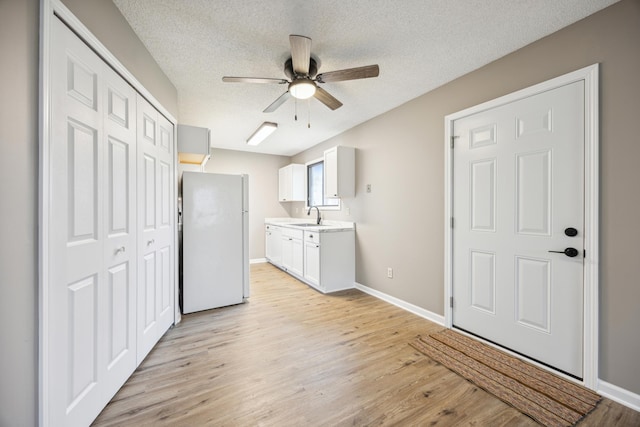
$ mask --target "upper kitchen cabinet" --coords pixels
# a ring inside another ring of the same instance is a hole
[[[291,164],[287,166],[279,169],[279,202],[300,201],[305,201],[305,165],[301,164]]]
[[[324,152],[324,195],[329,198],[344,197],[355,197],[355,147],[336,146]]]
[[[178,159],[181,164],[192,164],[204,166],[209,159],[210,155],[210,129],[179,124],[177,128]]]

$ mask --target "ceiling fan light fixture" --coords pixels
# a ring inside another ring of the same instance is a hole
[[[247,140],[247,144],[250,145],[255,146],[259,144],[264,140],[277,129],[278,125],[277,123],[269,122],[263,122],[260,126]]]
[[[311,97],[315,94],[316,90],[316,86],[314,82],[309,79],[304,78],[302,79],[293,80],[289,85],[288,89],[292,96],[298,99],[307,99]]]

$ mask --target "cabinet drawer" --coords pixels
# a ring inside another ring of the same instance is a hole
[[[282,228],[282,236],[297,239],[302,240],[303,236],[303,232],[304,231],[295,229],[287,228]]]
[[[307,242],[312,242],[318,244],[320,243],[320,234],[317,232],[309,231],[305,231],[304,234],[304,241]]]
[[[269,224],[265,224],[265,231],[276,231],[280,229],[280,227]]]

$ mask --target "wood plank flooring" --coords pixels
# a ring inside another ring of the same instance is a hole
[[[367,426],[375,425],[438,426],[466,425],[485,426],[537,426],[536,422],[413,349],[407,343],[417,336],[440,330],[440,326],[356,290],[325,296],[268,264],[254,264],[251,269],[252,294],[248,303],[184,316],[183,321],[167,333],[92,425],[99,426]],[[579,426],[640,426],[640,414],[606,399]]]

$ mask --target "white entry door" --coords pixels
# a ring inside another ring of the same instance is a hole
[[[47,418],[48,425],[80,426],[89,425],[134,370],[136,366],[135,318],[136,246],[135,201],[136,92],[114,72],[56,17],[53,21],[51,76],[51,138],[49,146],[49,200],[50,218],[46,226],[48,233],[47,264],[49,271],[44,314],[46,328],[43,350],[47,355],[44,375]]]
[[[579,378],[583,376],[584,159],[584,81],[577,82],[454,120],[452,133],[454,137],[453,162],[453,326],[474,334]]]

